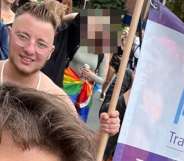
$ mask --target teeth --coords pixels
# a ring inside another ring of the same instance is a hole
[[[31,62],[33,61],[29,58],[23,57],[23,60],[27,62]]]

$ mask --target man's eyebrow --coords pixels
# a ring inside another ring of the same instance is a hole
[[[26,32],[22,31],[16,31],[16,33],[19,33],[24,34],[30,38],[32,37]],[[43,39],[41,38],[40,38],[36,41],[41,42],[42,42],[46,44],[47,45],[49,45],[49,43]]]
[[[49,43],[48,42],[41,38],[40,38],[36,41],[44,43],[47,45],[49,45]]]
[[[28,34],[28,33],[20,31],[16,31],[16,33],[19,33],[24,34],[29,37],[31,36]]]

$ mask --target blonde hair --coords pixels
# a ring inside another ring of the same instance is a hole
[[[58,23],[57,24],[57,20],[58,22],[57,17],[54,13],[55,12],[50,11],[45,3],[40,3],[40,4],[36,2],[27,2],[16,11],[15,19],[19,16],[24,14],[27,13],[45,22],[51,23],[54,29],[55,30],[56,30]]]
[[[55,0],[45,0],[45,3],[49,11],[53,13],[57,18],[56,20],[57,20],[58,25],[62,23],[63,19],[64,12],[64,8],[63,4]]]
[[[122,29],[122,32],[124,32],[128,34],[129,30],[129,28],[130,27],[126,26]]]

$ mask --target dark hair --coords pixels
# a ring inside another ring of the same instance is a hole
[[[8,131],[11,135],[15,143],[24,150],[34,147],[44,148],[49,151],[54,153],[61,157],[61,160],[68,161],[94,161],[96,158],[96,143],[95,139],[94,134],[79,118],[74,115],[63,101],[51,95],[31,89],[19,88],[7,85],[5,85],[0,87],[0,140],[4,131]]]
[[[56,29],[59,24],[57,22],[57,15],[56,15],[48,9],[47,5],[45,3],[29,2],[28,2],[26,3],[19,8],[17,9],[16,13],[15,18],[23,14],[28,13],[33,16],[45,22],[51,23],[55,31]]]

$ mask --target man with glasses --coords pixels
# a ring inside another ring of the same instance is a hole
[[[16,17],[11,29],[9,31],[10,38],[9,41],[9,59],[5,61],[0,62],[0,84],[6,83],[15,84],[15,85],[29,88],[33,88],[52,94],[62,97],[65,102],[71,105],[69,107],[73,108],[73,112],[75,109],[73,105],[66,94],[58,87],[44,74],[39,70],[44,66],[46,62],[50,57],[54,49],[53,43],[55,31],[57,27],[57,22],[53,14],[47,11],[44,4],[39,5],[35,3],[28,3],[19,9],[18,9],[16,13]]]
[[[0,61],[0,84],[7,83],[13,84],[21,87],[32,88],[52,94],[61,97],[62,101],[66,103],[69,108],[73,109],[74,113],[77,115],[74,105],[71,102],[69,98],[64,91],[57,86],[43,73],[40,70],[45,64],[50,57],[54,49],[53,41],[55,33],[57,26],[57,19],[55,15],[49,11],[44,3],[39,4],[33,2],[27,3],[18,9],[15,16],[15,20],[9,32],[10,36],[9,45],[9,59],[5,61]],[[119,129],[119,116],[118,112],[114,112],[111,114],[103,113],[100,118],[101,129],[106,132],[111,134],[115,134]]]

